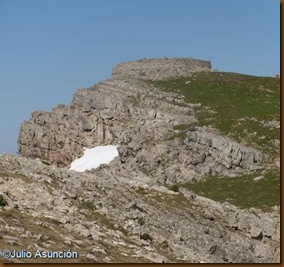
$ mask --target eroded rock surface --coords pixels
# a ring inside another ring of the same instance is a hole
[[[211,62],[207,61],[189,58],[164,58],[162,59],[144,59],[136,61],[121,63],[115,66],[111,75],[115,78],[122,79],[130,79],[163,80],[170,78],[179,77],[189,76],[192,72],[201,71],[211,71]]]
[[[30,120],[22,124],[19,136],[19,151],[22,156],[0,155],[0,191],[9,205],[0,208],[0,234],[8,249],[13,247],[35,249],[39,247],[50,250],[67,249],[77,250],[80,254],[79,262],[146,262],[267,263],[280,261],[280,219],[278,206],[268,214],[256,209],[242,210],[228,203],[220,203],[198,195],[181,187],[170,190],[171,186],[200,180],[209,175],[228,176],[232,177],[263,168],[268,162],[268,156],[256,149],[236,142],[210,127],[200,127],[195,116],[196,108],[202,104],[186,103],[181,95],[155,89],[150,80],[159,80],[187,75],[195,71],[211,71],[211,62],[188,59],[161,59],[157,60],[144,60],[119,64],[114,68],[112,78],[96,84],[90,88],[77,90],[70,105],[59,105],[50,112],[34,111]],[[119,156],[109,164],[83,173],[68,170],[71,162],[83,154],[83,147],[91,148],[99,145],[118,145]]]
[[[221,135],[213,129],[195,127],[197,122],[194,109],[198,104],[186,103],[180,95],[161,91],[153,87],[150,82],[139,79],[128,70],[166,71],[160,78],[170,77],[173,70],[185,69],[189,71],[210,70],[211,63],[192,59],[162,59],[158,60],[144,60],[120,64],[114,68],[112,79],[101,82],[88,89],[77,89],[72,102],[69,106],[60,105],[51,112],[35,111],[30,120],[22,124],[19,137],[19,151],[21,155],[33,158],[42,158],[61,166],[67,166],[76,158],[82,155],[83,147],[91,148],[100,145],[119,145],[120,160],[125,163],[126,168],[142,170],[145,174],[150,175],[157,181],[168,184],[185,182],[199,179],[205,175],[211,174],[232,175],[236,172],[241,173],[256,165],[261,165],[266,157],[257,150],[239,144]],[[186,126],[186,130],[180,131],[178,126]],[[147,72],[148,79],[156,79]],[[181,139],[175,139],[175,135],[180,135]],[[186,70],[184,75],[189,74]]]
[[[0,208],[0,227],[1,245],[7,249],[24,249],[32,251],[37,249],[53,251],[70,250],[78,252],[80,257],[72,262],[178,262],[197,263],[201,262],[212,263],[267,263],[280,261],[280,222],[279,211],[264,213],[257,209],[241,210],[228,203],[220,203],[197,195],[190,191],[181,188],[179,192],[174,192],[161,185],[157,185],[149,176],[137,171],[130,171],[112,165],[83,173],[79,173],[54,166],[47,166],[39,160],[26,159],[19,156],[0,155],[0,184],[1,192],[9,205]],[[29,262],[47,262],[43,259],[30,260]],[[16,259],[15,262],[28,262],[25,259]]]

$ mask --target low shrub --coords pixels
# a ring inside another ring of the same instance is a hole
[[[2,194],[0,194],[0,206],[4,206],[3,207],[7,205],[8,204],[6,200]]]

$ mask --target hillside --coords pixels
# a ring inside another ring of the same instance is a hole
[[[250,76],[241,74],[211,71],[211,62],[193,59],[147,59],[119,64],[114,68],[112,77],[89,88],[76,90],[71,105],[59,105],[50,112],[34,111],[30,120],[23,123],[19,135],[19,156],[0,155],[0,237],[6,249],[47,250],[56,251],[65,249],[78,252],[79,257],[72,262],[112,262],[267,263],[280,262],[280,80],[276,78]],[[83,155],[84,147],[90,148],[106,145],[118,146],[119,156],[109,164],[81,173],[69,170],[71,162]],[[6,259],[11,262],[71,262],[65,259]]]
[[[232,203],[241,207],[256,207],[264,209],[268,209],[274,205],[279,205],[280,201],[280,174],[279,170],[280,158],[280,80],[276,78],[264,77],[258,77],[234,73],[218,72],[200,72],[187,77],[155,82],[151,83],[156,87],[169,92],[176,92],[182,95],[187,103],[198,103],[201,105],[195,108],[195,114],[198,120],[198,125],[203,126],[212,127],[219,130],[219,132],[234,139],[238,142],[255,148],[267,154],[267,164],[271,163],[272,166],[262,168],[254,173],[240,176],[233,180],[225,177],[218,179],[218,177],[208,177],[205,182],[192,185],[192,184],[185,185],[196,192],[214,199],[223,201],[227,200]],[[185,138],[188,128],[188,124],[174,126],[181,131],[175,138],[182,136]],[[261,177],[257,183],[254,180],[256,176]]]

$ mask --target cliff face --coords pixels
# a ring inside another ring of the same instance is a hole
[[[141,74],[149,75],[151,79],[157,79],[156,73],[160,73],[158,79],[179,75],[181,70],[183,75],[199,70],[209,70],[211,63],[190,59],[162,59],[160,60],[145,60],[121,64],[114,68],[112,79],[101,82],[88,89],[80,89],[76,91],[72,103],[67,106],[60,105],[51,112],[35,111],[28,122],[23,123],[21,129],[19,137],[19,151],[21,155],[33,158],[42,158],[61,166],[66,166],[82,154],[84,146],[90,148],[99,145],[119,145],[120,159],[129,169],[141,169],[147,174],[151,174],[157,180],[163,183],[187,182],[193,179],[197,180],[208,174],[219,175],[233,175],[249,169],[263,162],[264,155],[255,149],[238,144],[232,140],[207,127],[203,128],[196,126],[197,122],[194,109],[197,104],[186,103],[180,95],[159,90],[151,85],[151,82],[138,79],[148,77]],[[176,139],[172,137],[179,133],[179,126],[186,127],[189,138]],[[212,139],[215,147],[211,147],[211,142],[203,142]],[[180,171],[176,172],[177,167]]]
[[[255,118],[256,113],[242,107],[237,114],[240,102],[230,103],[229,111],[242,117],[233,117],[232,129],[237,133],[246,134],[250,139],[237,139],[238,135],[229,135],[224,132],[231,124],[231,117],[219,108],[218,96],[231,91],[234,97],[244,85],[258,92],[258,98],[265,103],[277,95],[277,82],[273,83],[268,89],[254,80],[249,84],[246,76],[210,72],[211,62],[189,59],[144,60],[119,64],[114,68],[112,78],[94,85],[90,88],[77,90],[70,105],[59,105],[50,112],[34,111],[30,120],[22,124],[18,140],[20,156],[0,155],[0,239],[6,249],[14,250],[45,251],[75,250],[80,257],[69,262],[115,262],[218,263],[271,263],[280,262],[280,207],[275,196],[279,191],[279,161],[274,165],[274,154],[269,156],[262,148],[269,143],[277,154],[277,130],[280,126],[273,110],[269,110],[268,121],[263,117]],[[81,173],[69,170],[69,164],[83,153],[83,147],[91,148],[99,145],[118,145],[119,156],[109,164]],[[66,262],[65,260],[35,259],[6,259],[10,262]],[[261,146],[252,147],[247,140],[254,138]],[[250,108],[254,99],[252,94],[247,102]],[[221,101],[227,103],[228,97],[223,97]],[[241,95],[250,93],[242,89]],[[210,107],[212,100],[218,104]],[[170,90],[177,86],[182,90]],[[209,186],[205,182],[214,180]]]
[[[158,93],[149,88],[144,84],[140,82],[136,82],[116,80],[107,80],[95,85],[91,88],[84,90],[80,89],[76,91],[72,103],[68,106],[61,106],[54,108],[52,112],[46,112],[38,111],[33,113],[31,119],[22,125],[19,137],[19,150],[22,155],[34,158],[44,158],[61,166],[66,166],[82,152],[83,147],[92,147],[98,145],[116,144],[121,145],[137,142],[141,144],[148,141],[154,142],[165,137],[164,134],[168,132],[174,123],[190,122],[194,122],[194,116],[186,115],[185,108],[179,106],[171,103],[175,99],[163,93]]]

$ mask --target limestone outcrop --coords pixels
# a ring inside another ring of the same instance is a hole
[[[161,140],[167,136],[168,132],[175,124],[196,121],[194,117],[185,115],[186,111],[192,108],[181,107],[174,103],[181,99],[176,99],[172,96],[165,93],[158,92],[150,88],[145,84],[132,81],[108,80],[100,83],[88,89],[80,89],[76,91],[72,102],[69,106],[60,105],[51,112],[35,111],[30,120],[22,124],[19,136],[19,150],[20,154],[33,158],[44,158],[60,166],[65,166],[81,154],[83,147],[93,147],[97,145],[117,144],[118,145],[133,145],[134,141],[141,144],[148,142],[152,143]]]
[[[187,76],[193,72],[200,71],[211,71],[211,61],[200,60],[191,58],[164,58],[162,59],[144,59],[136,61],[121,63],[115,66],[112,73],[112,78],[125,79],[135,79],[158,80],[164,80],[169,78],[178,77],[182,77]]]
[[[191,59],[171,59],[163,58],[137,61],[119,64],[114,68],[112,77],[87,89],[77,89],[69,106],[61,104],[49,111],[33,111],[31,118],[21,125],[18,142],[20,156],[0,155],[0,239],[4,249],[15,249],[60,251],[64,249],[78,252],[80,257],[67,262],[129,263],[280,263],[280,208],[277,204],[266,212],[256,208],[241,209],[227,202],[221,203],[199,195],[188,189],[195,182],[206,180],[207,176],[226,176],[230,179],[243,174],[253,174],[255,183],[261,181],[270,167],[275,171],[269,157],[261,151],[236,141],[210,126],[201,126],[196,115],[204,107],[199,103],[188,103],[181,94],[155,88],[155,81],[187,76],[199,71],[211,71],[211,62]],[[118,145],[119,156],[109,164],[83,172],[69,171],[71,161],[83,155],[83,147],[92,148],[99,145]],[[6,262],[52,262],[47,259],[7,259]],[[278,127],[277,121],[270,121],[268,127]],[[51,260],[60,263],[66,260]],[[183,79],[186,84],[191,82]]]
[[[18,156],[0,155],[0,192],[7,202],[5,207],[0,206],[0,228],[1,244],[5,249],[35,251],[55,251],[70,250],[78,253],[80,258],[71,260],[47,259],[7,259],[8,262],[70,262],[107,263],[111,262],[154,263],[271,263],[280,262],[280,218],[279,209],[266,214],[257,209],[241,210],[228,203],[220,203],[197,195],[183,187],[177,192],[172,191],[161,185],[157,185],[150,177],[140,172],[121,169],[114,169],[110,166],[82,173],[47,165],[40,160],[32,160]]]
[[[152,86],[151,82],[142,80],[127,70],[166,71],[160,78],[170,77],[174,65],[178,75],[182,75],[177,71],[188,66],[184,74],[194,71],[210,69],[210,62],[190,59],[163,59],[159,60],[144,60],[122,64],[114,68],[113,75],[111,79],[99,83],[88,89],[79,89],[75,92],[72,103],[66,106],[60,105],[51,112],[35,111],[30,120],[22,124],[19,137],[19,151],[21,155],[33,158],[41,158],[62,167],[67,165],[82,154],[84,147],[92,148],[98,145],[119,145],[120,159],[128,169],[143,170],[144,173],[152,175],[157,182],[170,184],[186,182],[200,179],[205,175],[234,175],[234,172],[241,173],[256,165],[261,165],[265,158],[260,151],[240,145],[217,132],[206,128],[195,128],[197,122],[194,111],[196,104],[186,103],[180,95],[159,90]],[[177,130],[180,125],[187,127],[187,136],[175,140],[174,136],[179,135],[181,131]],[[156,79],[147,72],[151,79]]]

